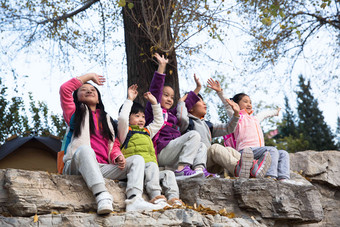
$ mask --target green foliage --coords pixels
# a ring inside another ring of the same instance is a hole
[[[309,149],[309,142],[304,138],[303,134],[299,134],[298,136],[294,136],[290,135],[279,139],[272,139],[274,138],[268,139],[269,138],[265,137],[265,142],[266,146],[273,146],[277,147],[277,149],[281,150],[285,150],[290,153],[292,153],[300,151],[304,151]]]
[[[298,136],[297,128],[295,122],[296,122],[296,118],[293,112],[290,107],[288,99],[286,95],[284,98],[285,104],[285,110],[283,114],[282,124],[279,124],[279,132],[280,130],[279,138],[283,138],[285,137],[292,136],[293,137]]]
[[[315,100],[311,93],[310,80],[306,84],[302,75],[299,76],[299,84],[300,90],[296,92],[298,105],[297,111],[298,113],[298,120],[295,116],[289,105],[287,96],[285,99],[285,111],[282,122],[279,125],[279,134],[271,139],[265,138],[266,145],[276,146],[279,149],[283,149],[289,152],[293,152],[305,150],[334,150],[338,148],[334,143],[334,136],[324,120],[323,114],[319,109],[317,100]]]
[[[61,138],[65,133],[66,129],[66,125],[63,120],[61,116],[53,114],[49,115],[49,111],[47,105],[43,102],[35,102],[31,93],[29,93],[30,107],[28,113],[26,110],[24,100],[20,97],[13,97],[10,99],[7,98],[7,87],[2,83],[2,79],[0,77],[0,101],[2,104],[0,108],[0,143],[2,143],[9,137],[16,134],[17,135],[27,136],[31,135],[40,136],[48,136],[51,134],[57,136]],[[49,121],[53,121],[51,125]]]
[[[304,135],[305,139],[309,142],[309,149],[316,150],[331,150],[336,149],[334,142],[334,136],[331,131],[328,125],[325,123],[324,118],[322,113],[319,109],[317,100],[315,100],[310,90],[311,90],[310,81],[305,82],[304,76],[300,75],[299,78],[299,86],[300,90],[296,92],[297,96],[298,108],[297,107],[299,119],[298,124],[298,132]]]
[[[236,9],[239,15],[249,22],[251,35],[255,38],[252,42],[253,46],[250,50],[250,56],[249,60],[260,64],[261,70],[265,67],[279,62],[281,58],[290,56],[294,59],[292,63],[302,54],[307,45],[313,41],[321,43],[326,41],[319,39],[321,32],[325,32],[329,34],[329,43],[324,43],[325,47],[330,51],[325,51],[325,56],[328,62],[339,58],[340,49],[338,44],[339,40],[340,24],[339,15],[340,1],[336,0],[307,0],[295,1],[287,0],[279,1],[257,0],[237,0],[241,7]],[[318,63],[321,58],[317,58],[314,63]],[[320,65],[320,67],[328,67],[325,65]],[[318,52],[318,57],[322,54]]]
[[[340,117],[337,118],[337,122],[336,137],[336,142],[337,148],[340,152]]]

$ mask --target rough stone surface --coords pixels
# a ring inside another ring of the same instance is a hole
[[[180,189],[182,198],[186,203],[191,204],[195,203],[210,207],[215,210],[219,210],[225,208],[229,212],[233,212],[239,215],[248,214],[262,219],[283,220],[287,222],[320,222],[323,217],[323,211],[320,199],[320,194],[316,187],[306,181],[304,185],[300,186],[287,184],[270,179],[237,179],[229,180],[223,179],[211,178],[204,181],[197,179],[193,179],[179,182]]]
[[[46,172],[38,171],[30,171],[11,169],[7,169],[4,173],[4,187],[8,193],[7,209],[12,216],[30,216],[36,214],[48,214],[52,211],[59,212],[85,212],[96,211],[96,206],[95,199],[83,180],[81,176],[64,176],[56,174],[50,174]],[[114,181],[105,179],[107,188],[114,196],[114,211],[120,211],[125,209],[125,203],[124,205],[125,196],[124,189],[119,187],[119,184],[115,183]]]
[[[304,151],[296,153],[290,155],[291,170],[302,173],[302,175],[309,179],[312,184],[317,188],[321,195],[321,202],[324,212],[324,216],[323,220],[319,224],[311,225],[311,227],[318,226],[340,226],[340,157],[340,151],[325,151],[321,152],[313,151]]]
[[[340,226],[340,176],[339,172],[340,152],[336,151],[314,152],[313,150],[291,154],[291,178],[305,184],[301,186],[288,184],[269,179],[193,179],[185,181],[178,181],[182,200],[189,205],[199,204],[217,211],[224,209],[228,212],[235,213],[236,218],[229,218],[225,216],[208,214],[189,209],[173,209],[150,212],[137,212],[125,213],[125,190],[124,185],[111,180],[106,180],[106,186],[114,197],[114,212],[105,216],[99,216],[95,213],[96,209],[95,199],[87,187],[81,176],[64,176],[45,172],[10,169],[0,170],[0,226],[283,226],[315,227],[328,226]]]
[[[290,158],[291,170],[299,172],[302,171],[302,175],[303,175],[311,179],[311,182],[321,182],[325,184],[328,184],[335,187],[340,187],[340,167],[339,163],[340,159],[340,151],[325,151],[321,152],[313,151],[305,151],[303,152],[299,152],[292,154],[290,154]]]
[[[113,214],[115,213],[104,216],[99,216],[95,214],[84,213],[56,214],[39,215],[36,222],[34,222],[34,217],[0,217],[0,226],[4,227],[21,226],[68,226],[73,226],[77,227],[82,226],[102,226],[106,227],[111,226],[202,226],[237,227],[243,226],[258,227],[265,227],[266,225],[262,224],[255,220],[238,218],[231,219],[217,215],[214,217],[205,216],[193,210],[187,209],[172,209],[159,212],[147,212],[139,213],[141,212]]]

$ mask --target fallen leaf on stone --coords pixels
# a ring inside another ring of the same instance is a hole
[[[35,224],[37,221],[38,223],[38,216],[39,215],[35,214],[33,219]]]

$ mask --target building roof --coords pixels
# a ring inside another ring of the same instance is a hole
[[[56,153],[60,151],[62,142],[58,139],[51,137],[50,137],[28,136],[30,137],[17,137],[6,142],[0,147],[0,160],[1,160],[14,151],[23,145],[30,141],[36,140],[37,141],[43,144]]]

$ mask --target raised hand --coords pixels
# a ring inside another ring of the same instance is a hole
[[[165,58],[163,54],[161,57],[158,53],[154,53],[156,54],[154,55],[158,62],[159,66],[158,65],[158,69],[157,71],[162,74],[165,72],[165,69],[168,62],[168,59]]]
[[[196,89],[195,87],[194,93],[197,95],[201,89],[202,86],[200,82],[198,76],[197,78],[196,74],[194,74],[194,78],[196,85]]]
[[[207,83],[209,84],[206,86],[216,91],[217,92],[223,91],[222,90],[222,89],[219,82],[220,81],[214,80],[211,78],[209,79],[208,79]]]
[[[77,78],[79,79],[84,83],[90,80],[91,80],[96,84],[100,86],[103,85],[106,80],[104,77],[104,76],[96,74],[97,73],[89,73],[85,74]]]
[[[156,58],[158,62],[158,64],[162,64],[166,65],[168,63],[168,59],[165,58],[163,54],[161,57],[158,53],[154,53],[156,54],[154,55]]]
[[[128,89],[128,99],[132,101],[134,101],[138,94],[137,87],[138,89],[138,85],[136,84],[131,85]]]
[[[280,107],[277,108],[277,112],[276,116],[279,116],[279,113],[281,109]]]
[[[234,112],[234,116],[239,117],[240,108],[238,104],[233,101],[229,99],[226,99],[226,101],[232,108]]]
[[[186,94],[177,101],[181,102],[185,102],[186,98],[187,98],[188,94]]]
[[[157,99],[153,96],[151,92],[145,92],[147,93],[143,93],[145,94],[143,95],[145,99],[151,103],[153,105],[157,104]]]

